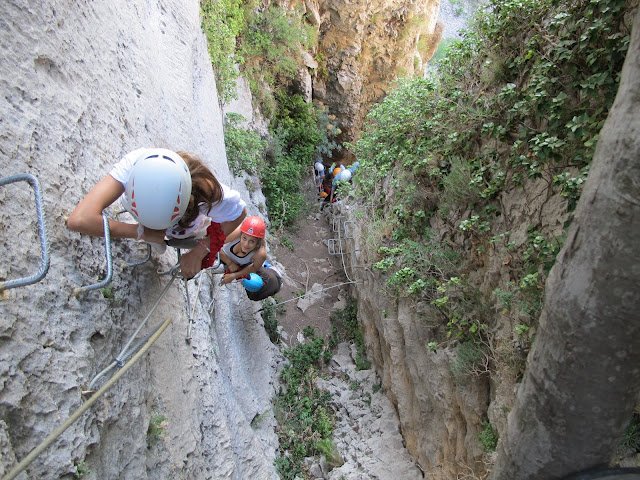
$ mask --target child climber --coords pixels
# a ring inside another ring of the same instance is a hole
[[[103,235],[102,211],[122,196],[122,203],[138,223],[132,224],[108,220],[112,238],[131,238],[164,245],[166,237],[182,238],[191,237],[197,239],[197,245],[180,258],[180,267],[185,278],[191,278],[202,269],[212,265],[227,235],[235,230],[246,215],[245,204],[238,192],[220,183],[196,155],[184,151],[176,152],[159,148],[141,148],[128,153],[89,192],[78,204],[67,220],[67,228],[82,233],[97,236]]]
[[[239,227],[227,237],[227,242],[220,251],[220,259],[227,267],[220,284],[227,284],[233,281],[242,279],[242,283],[246,290],[249,298],[253,300],[261,300],[278,292],[282,283],[281,277],[275,269],[266,262],[267,254],[265,239],[266,233],[266,226],[264,220],[257,216],[250,216],[245,218]]]

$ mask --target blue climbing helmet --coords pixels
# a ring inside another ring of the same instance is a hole
[[[245,289],[250,292],[258,292],[264,286],[264,282],[262,278],[258,274],[254,273],[250,273],[248,278],[242,279],[242,284]]]

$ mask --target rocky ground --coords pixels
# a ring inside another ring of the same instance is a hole
[[[396,410],[381,388],[381,383],[374,370],[357,370],[355,364],[355,345],[344,342],[338,345],[333,357],[318,384],[330,392],[336,417],[334,440],[344,464],[332,468],[325,459],[308,459],[308,467],[312,478],[337,480],[341,479],[358,480],[370,479],[409,480],[423,478],[422,474],[405,450]],[[283,346],[290,346],[305,339],[301,331],[307,326],[312,326],[318,334],[327,338],[331,333],[330,315],[332,311],[344,308],[349,296],[349,280],[343,268],[340,256],[330,254],[327,243],[338,235],[333,231],[331,215],[320,211],[320,204],[316,201],[313,184],[310,178],[308,185],[308,211],[293,229],[278,233],[278,240],[271,243],[271,254],[282,266],[286,272],[286,278],[277,300],[283,302],[309,292],[305,297],[283,304],[285,311],[277,315]]]

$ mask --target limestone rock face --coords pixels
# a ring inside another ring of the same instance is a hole
[[[327,106],[330,113],[337,117],[343,134],[341,140],[351,140],[355,138],[370,107],[384,96],[396,78],[404,76],[421,75],[423,64],[433,53],[431,46],[437,44],[441,31],[436,26],[439,4],[439,0],[375,0],[371,1],[319,0],[317,10],[310,0],[305,3],[309,18],[320,19],[318,53],[319,65],[314,78],[314,98]]]
[[[73,288],[96,282],[105,275],[104,241],[67,231],[63,221],[75,205],[124,153],[143,145],[195,151],[208,163],[222,182],[231,184],[249,198],[243,184],[234,185],[227,166],[223,142],[222,119],[204,37],[200,29],[199,1],[131,2],[29,2],[10,0],[1,3],[0,64],[0,177],[23,172],[35,175],[41,183],[51,263],[47,276],[37,284],[0,292],[0,477],[5,474],[84,402],[81,393],[95,374],[111,363],[159,296],[169,278],[156,272],[177,262],[173,249],[136,268],[127,267],[123,260],[143,256],[144,248],[130,240],[113,240],[113,281],[110,289],[73,296]],[[276,357],[265,333],[240,287],[220,288],[216,277],[205,276],[199,286],[197,280],[188,282],[194,322],[191,345],[186,343],[187,319],[184,281],[172,285],[141,333],[145,334],[169,317],[174,321],[156,344],[100,400],[32,463],[18,478],[65,479],[82,470],[86,479],[223,478],[227,479],[274,478],[275,439],[270,404]],[[37,271],[40,253],[32,191],[25,182],[0,187],[0,280],[29,276]]]
[[[489,385],[485,382],[455,382],[450,372],[450,351],[443,349],[434,354],[426,348],[426,330],[423,325],[428,319],[415,311],[415,307],[403,300],[396,305],[385,304],[376,288],[359,289],[359,317],[364,322],[366,342],[382,381],[382,385],[397,408],[402,433],[407,449],[424,472],[429,472],[430,478],[445,479],[454,478],[468,466],[477,469],[483,453],[477,441],[483,413],[489,400]]]

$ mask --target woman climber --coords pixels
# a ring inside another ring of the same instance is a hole
[[[282,284],[281,275],[266,261],[267,253],[265,240],[266,232],[266,226],[264,220],[257,216],[250,216],[245,218],[239,227],[227,237],[227,242],[220,251],[220,261],[226,265],[226,270],[221,280],[221,284],[227,284],[233,281],[242,279],[242,283],[247,292],[248,297],[252,300],[261,300],[278,292]]]
[[[159,148],[143,148],[127,153],[87,194],[78,204],[67,220],[68,229],[97,237],[103,235],[102,211],[121,197],[123,205],[138,223],[131,224],[109,219],[109,227],[113,238],[130,238],[165,245],[165,238],[193,238],[197,240],[196,245],[180,258],[180,269],[185,278],[191,278],[202,269],[213,265],[226,236],[235,230],[246,215],[245,203],[240,197],[239,193],[220,183],[196,155],[182,151],[176,152]]]

